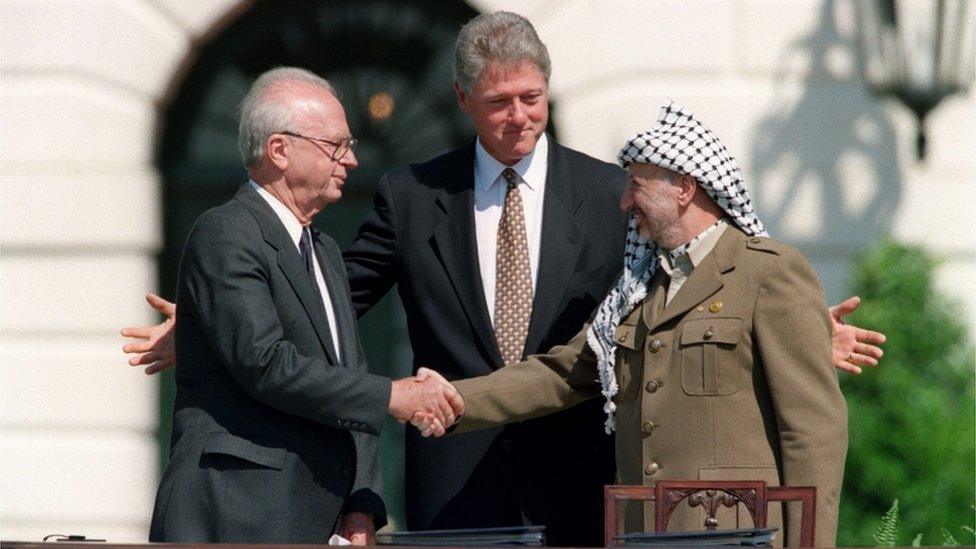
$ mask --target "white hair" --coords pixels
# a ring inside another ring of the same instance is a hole
[[[265,72],[256,79],[241,102],[238,143],[243,162],[246,167],[253,167],[260,163],[267,138],[274,133],[292,129],[295,123],[293,107],[289,102],[280,100],[274,92],[289,84],[301,84],[325,90],[335,96],[335,90],[329,82],[317,75],[305,69],[293,67],[278,67]]]

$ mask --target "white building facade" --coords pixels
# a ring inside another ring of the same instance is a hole
[[[161,178],[154,151],[162,110],[204,46],[254,4],[249,0],[0,0],[0,349],[0,538],[32,541],[53,533],[81,533],[115,542],[145,541],[158,477],[157,383],[125,365],[118,328],[156,321],[141,296],[157,287],[156,255],[162,244]],[[554,118],[562,143],[611,162],[627,137],[650,126],[667,97],[686,106],[715,131],[737,157],[770,233],[802,248],[821,275],[832,302],[844,296],[849,267],[856,254],[884,236],[923,246],[943,260],[938,281],[966,310],[971,327],[976,299],[976,224],[971,209],[976,200],[976,101],[972,91],[946,99],[928,119],[929,153],[924,164],[914,158],[914,118],[901,104],[871,96],[859,75],[856,60],[854,3],[850,0],[533,0],[479,0],[469,3],[476,11],[513,10],[530,17],[549,49],[554,67],[551,83]]]

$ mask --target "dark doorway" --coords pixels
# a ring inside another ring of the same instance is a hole
[[[478,13],[461,1],[427,0],[349,0],[315,1],[279,0],[251,4],[196,52],[196,57],[162,111],[157,163],[163,179],[164,247],[159,257],[160,292],[171,300],[175,294],[178,264],[184,240],[194,220],[207,209],[229,200],[246,178],[237,149],[237,105],[256,75],[277,65],[301,66],[327,78],[339,92],[351,129],[361,143],[356,152],[361,167],[348,178],[342,203],[327,209],[316,218],[316,226],[333,236],[341,246],[348,245],[367,212],[380,175],[392,168],[431,157],[470,140],[474,133],[468,120],[456,106],[452,86],[452,53],[458,28]],[[360,322],[360,331],[372,372],[398,377],[409,373],[411,359],[399,298],[392,292]],[[402,519],[402,429],[392,421],[381,440],[388,502],[392,518]],[[161,464],[167,461],[174,387],[171,372],[162,375],[160,438]]]

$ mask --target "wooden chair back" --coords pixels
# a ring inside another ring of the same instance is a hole
[[[619,535],[618,528],[619,504],[624,501],[654,501],[654,532],[665,532],[671,516],[680,503],[686,501],[692,507],[701,506],[706,514],[704,529],[713,530],[719,527],[716,515],[722,506],[732,507],[740,503],[744,505],[751,515],[754,525],[759,528],[765,527],[767,523],[768,502],[799,501],[802,505],[800,532],[800,547],[812,547],[814,540],[816,504],[816,489],[812,487],[767,487],[764,481],[723,481],[668,480],[660,481],[654,486],[633,486],[613,485],[605,486],[605,546],[615,545],[614,538]]]

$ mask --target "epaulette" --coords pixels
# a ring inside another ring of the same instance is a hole
[[[747,237],[746,244],[747,248],[776,255],[780,255],[785,245],[771,238],[765,237]]]

